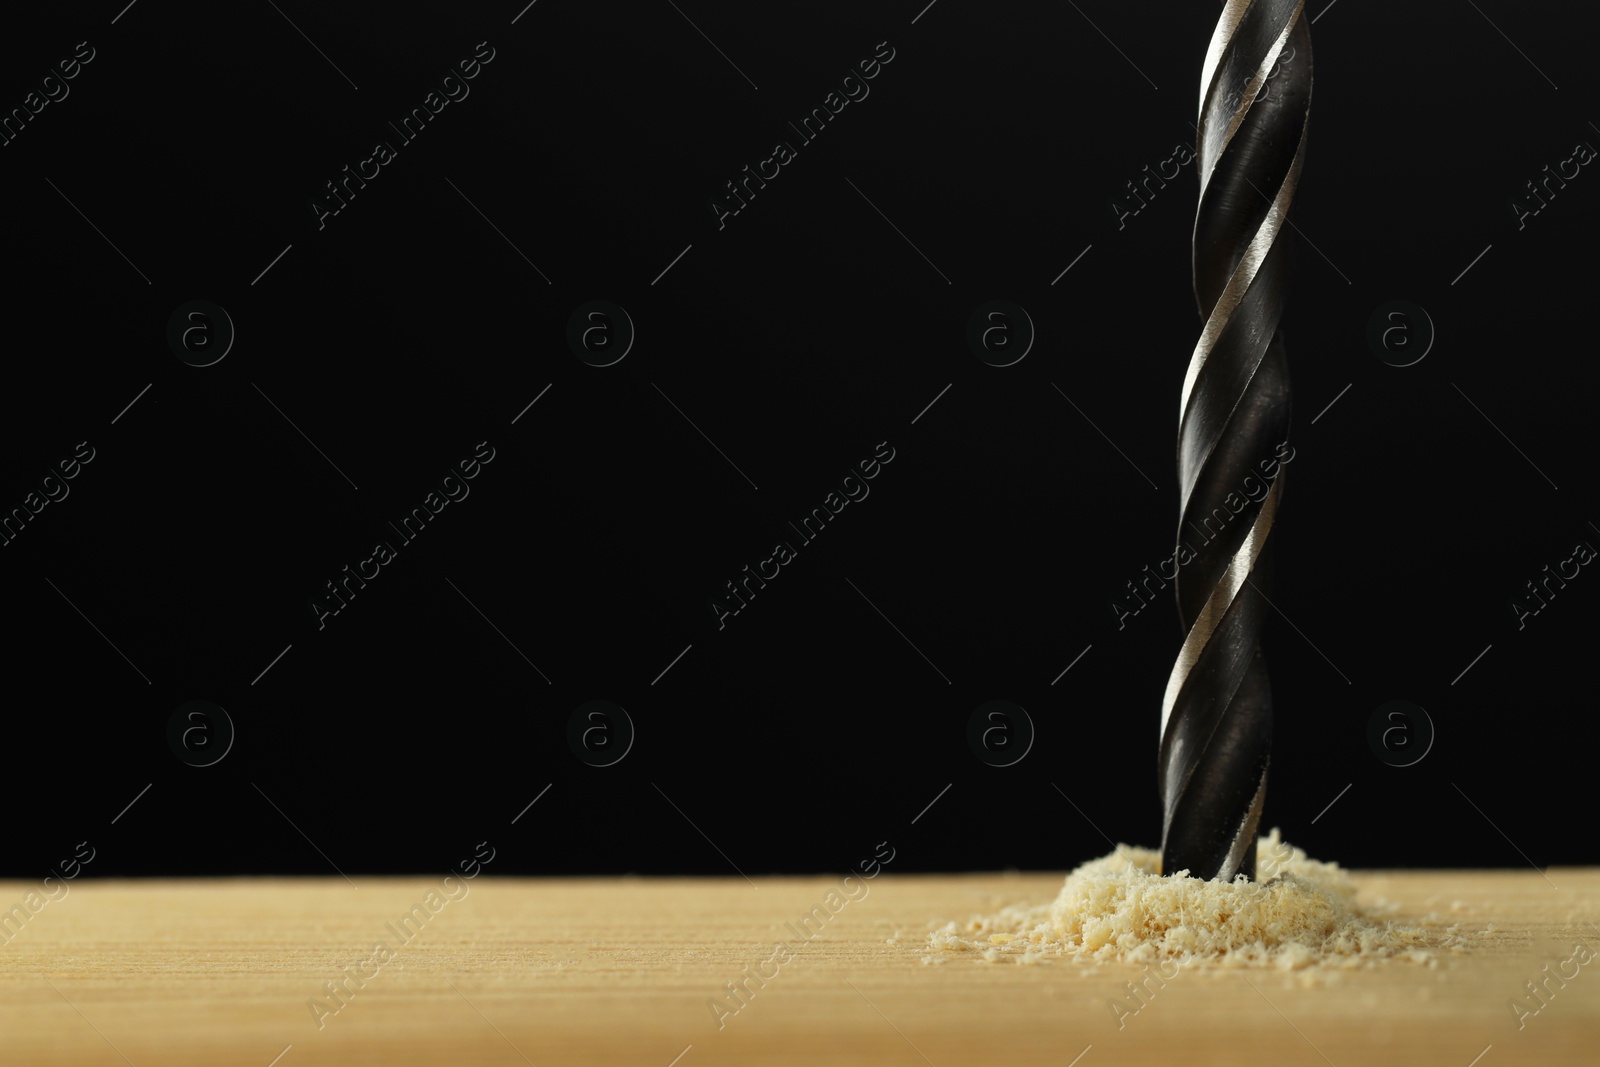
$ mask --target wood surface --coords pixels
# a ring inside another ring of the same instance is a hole
[[[233,1065],[303,1067],[313,1064],[616,1064],[699,1067],[709,1064],[1074,1064],[1451,1065],[1600,1064],[1600,957],[1561,984],[1551,979],[1543,1008],[1519,1020],[1509,1003],[1532,982],[1561,969],[1577,942],[1600,951],[1600,868],[1490,872],[1358,873],[1361,890],[1399,902],[1412,920],[1432,912],[1458,922],[1471,947],[1431,968],[1396,959],[1373,969],[1318,976],[1187,967],[1157,989],[1121,1027],[1109,1004],[1143,968],[1050,961],[1032,966],[952,952],[938,965],[924,964],[929,921],[963,920],[1001,904],[1050,900],[1060,875],[879,876],[807,941],[788,930],[841,883],[826,877],[692,880],[476,878],[458,899],[424,897],[441,878],[257,879],[195,881],[81,880],[28,916],[0,949],[0,1062],[20,1064]],[[720,1028],[708,1003],[748,965],[764,964],[780,941],[792,955]],[[343,966],[369,978],[321,1021],[310,1006]],[[389,927],[415,904],[424,905],[407,944]],[[40,883],[2,882],[0,906],[22,901]],[[397,955],[373,974],[374,945],[381,942]]]

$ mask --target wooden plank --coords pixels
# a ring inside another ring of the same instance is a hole
[[[1510,1000],[1572,955],[1575,941],[1600,951],[1600,869],[1356,874],[1364,895],[1381,893],[1413,920],[1431,912],[1459,922],[1471,945],[1432,968],[1402,961],[1321,976],[1189,967],[1150,992],[1136,1014],[1118,1020],[1108,1005],[1143,968],[1054,961],[1028,966],[952,953],[937,965],[925,963],[928,924],[1054,896],[1060,875],[882,876],[806,940],[791,930],[840,883],[832,878],[546,880],[481,877],[450,898],[429,878],[259,879],[196,881],[80,881],[27,917],[0,951],[0,1046],[9,1062],[36,1064],[218,1064],[297,1067],[315,1064],[625,1064],[694,1067],[710,1064],[1048,1064],[1100,1067],[1111,1064],[1349,1064],[1479,1065],[1600,1063],[1600,959],[1549,985],[1544,1007],[1518,1021]],[[720,1026],[709,1002],[783,943],[790,957]],[[0,882],[0,903],[21,901],[38,883]],[[396,954],[386,965],[372,957],[379,942]],[[342,1007],[323,986],[343,978]]]

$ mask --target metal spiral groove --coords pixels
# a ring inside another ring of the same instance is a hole
[[[1163,810],[1162,871],[1210,879],[1252,877],[1271,746],[1272,696],[1259,641],[1266,612],[1271,533],[1284,485],[1275,450],[1287,439],[1291,411],[1287,359],[1279,329],[1287,288],[1286,222],[1303,161],[1312,82],[1310,34],[1303,0],[1226,0],[1204,62],[1196,155],[1201,185],[1193,237],[1193,286],[1203,325],[1182,386],[1177,455],[1180,490],[1176,595],[1185,637],[1163,698],[1159,774]],[[1265,494],[1251,491],[1250,477],[1271,484]]]

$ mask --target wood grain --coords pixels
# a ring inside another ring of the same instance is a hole
[[[1583,967],[1519,1025],[1509,1001],[1572,954],[1575,941],[1600,951],[1600,868],[1519,872],[1358,873],[1363,894],[1382,893],[1414,919],[1432,911],[1459,921],[1471,947],[1431,968],[1398,961],[1305,984],[1301,975],[1184,968],[1120,1027],[1108,1004],[1142,968],[1050,961],[1032,967],[952,953],[939,965],[924,964],[928,923],[1054,897],[1060,875],[880,876],[807,942],[788,929],[840,884],[831,878],[547,880],[479,877],[459,899],[424,897],[441,879],[393,878],[176,881],[81,881],[31,915],[0,950],[0,1056],[12,1064],[217,1064],[294,1067],[316,1064],[628,1064],[654,1067],[744,1064],[868,1063],[942,1067],[984,1063],[1113,1064],[1431,1064],[1482,1067],[1600,1063],[1600,958]],[[780,941],[793,955],[720,1029],[708,1003],[747,966],[767,961]],[[321,1020],[309,1005],[348,966],[367,979]],[[389,927],[415,904],[424,906],[408,944]],[[4,882],[0,904],[22,900],[38,883]],[[373,947],[379,941],[398,954],[372,974]]]

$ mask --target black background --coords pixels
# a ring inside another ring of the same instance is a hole
[[[491,841],[495,873],[747,873],[842,870],[890,842],[896,870],[1057,869],[1161,834],[1155,777],[1160,696],[1182,635],[1167,598],[1119,626],[1108,602],[1173,546],[1178,391],[1199,327],[1188,280],[1194,165],[1119,229],[1111,198],[1192,139],[1199,75],[1216,5],[874,4],[537,4],[229,6],[118,1],[60,5],[0,40],[0,105],[9,110],[82,39],[96,56],[1,154],[10,353],[0,415],[0,507],[11,509],[81,440],[96,457],[0,554],[7,617],[5,877],[37,877],[88,840],[92,875],[439,872]],[[1600,546],[1593,466],[1592,251],[1600,184],[1587,167],[1519,231],[1510,199],[1581,140],[1600,145],[1590,15],[1553,4],[1340,3],[1317,14],[1310,149],[1294,207],[1296,272],[1286,320],[1296,411],[1266,634],[1278,719],[1264,827],[1352,867],[1592,864],[1593,622],[1600,584],[1586,569],[1520,631],[1509,600],[1582,538]],[[707,602],[883,440],[895,451],[871,488],[721,631]],[[707,202],[883,40],[895,50],[869,88],[720,231]],[[308,204],[482,40],[496,58],[322,230]],[[484,439],[496,459],[322,630],[310,602]],[[639,335],[627,358],[606,369],[580,363],[564,340],[572,309],[597,297],[626,307]],[[1026,307],[1039,338],[1016,366],[986,366],[965,345],[967,316],[994,297]],[[638,738],[616,766],[586,767],[565,742],[568,715],[592,698],[626,707]],[[1038,737],[1016,766],[986,767],[966,745],[967,716],[991,698],[1023,705]],[[226,307],[238,336],[224,361],[196,369],[167,348],[167,317],[192,298]],[[167,717],[193,698],[224,706],[238,738],[214,767],[186,767],[166,745]],[[1366,744],[1368,716],[1391,698],[1425,707],[1438,737],[1415,767],[1386,767]],[[1394,298],[1426,307],[1438,339],[1418,365],[1389,367],[1366,344],[1368,316]]]

